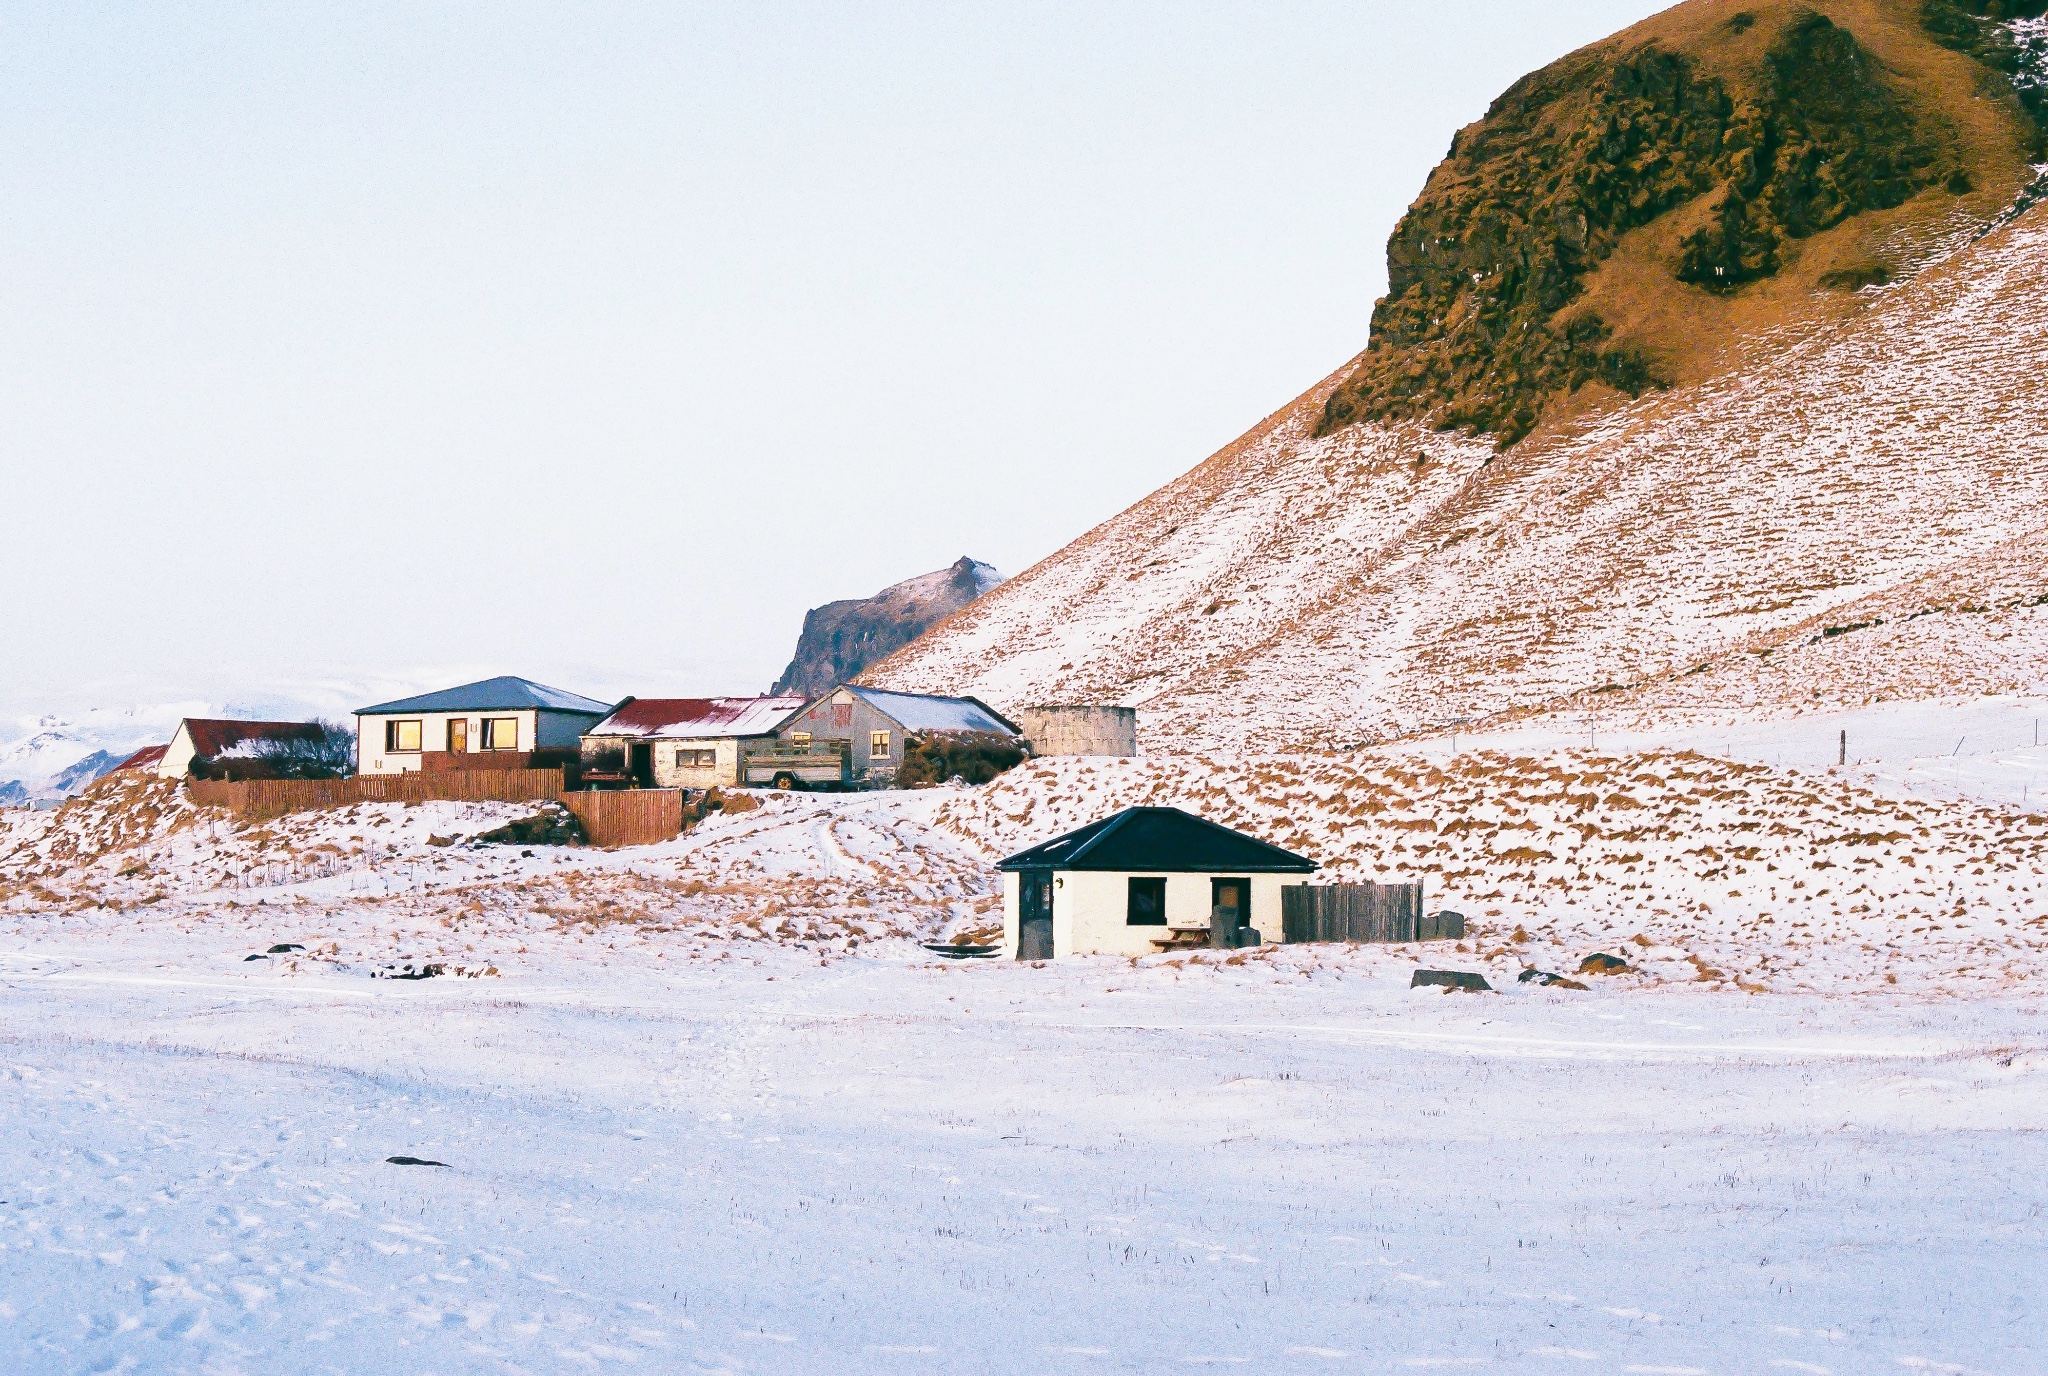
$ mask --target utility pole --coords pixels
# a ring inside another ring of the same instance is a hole
[[[1840,736],[1840,740],[1838,760],[1838,765],[1842,766],[1846,766],[1846,729],[1842,729]]]

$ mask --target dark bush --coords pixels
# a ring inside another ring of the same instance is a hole
[[[972,785],[985,783],[1030,757],[1028,749],[1019,738],[999,733],[934,732],[909,734],[905,740],[903,761],[894,778],[897,787],[924,787],[942,783],[957,777]]]
[[[210,780],[293,779],[334,779],[350,777],[355,771],[355,734],[349,726],[335,721],[315,722],[302,737],[250,741],[230,753],[214,756],[195,756],[190,767],[194,778]]]

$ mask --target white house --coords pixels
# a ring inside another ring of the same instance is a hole
[[[578,751],[581,734],[610,713],[611,705],[517,677],[503,676],[357,710],[358,774],[375,776],[423,769],[426,753],[527,755],[541,751]],[[476,767],[489,767],[495,762],[487,758],[476,761]]]
[[[696,699],[629,699],[582,735],[582,753],[587,779],[592,769],[616,769],[637,786],[698,789],[738,785],[743,744],[770,738],[807,704],[801,695]]]
[[[1123,811],[1003,859],[1005,952],[1015,959],[1042,959],[1094,953],[1140,955],[1187,945],[1236,946],[1281,938],[1281,887],[1302,882],[1318,868],[1314,861],[1172,807],[1137,807]]]

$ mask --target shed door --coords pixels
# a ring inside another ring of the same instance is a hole
[[[1238,943],[1238,935],[1248,924],[1250,913],[1250,880],[1243,878],[1217,878],[1212,881],[1211,945],[1220,948],[1235,948]]]
[[[448,735],[447,751],[454,753],[466,753],[468,749],[467,732],[467,719],[450,719],[447,725]]]
[[[1053,876],[1049,870],[1028,870],[1020,873],[1020,936],[1017,954],[1018,960],[1045,960],[1053,958]]]

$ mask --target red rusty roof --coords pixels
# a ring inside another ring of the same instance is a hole
[[[736,737],[769,735],[805,706],[807,700],[800,696],[699,698],[695,699],[630,699],[586,734],[600,736],[673,739]]]
[[[217,756],[245,743],[264,740],[320,739],[324,731],[318,723],[185,719],[183,724],[189,734],[197,755],[208,757]]]
[[[168,745],[159,744],[142,748],[115,766],[115,770],[154,768],[160,763],[168,749]]]

